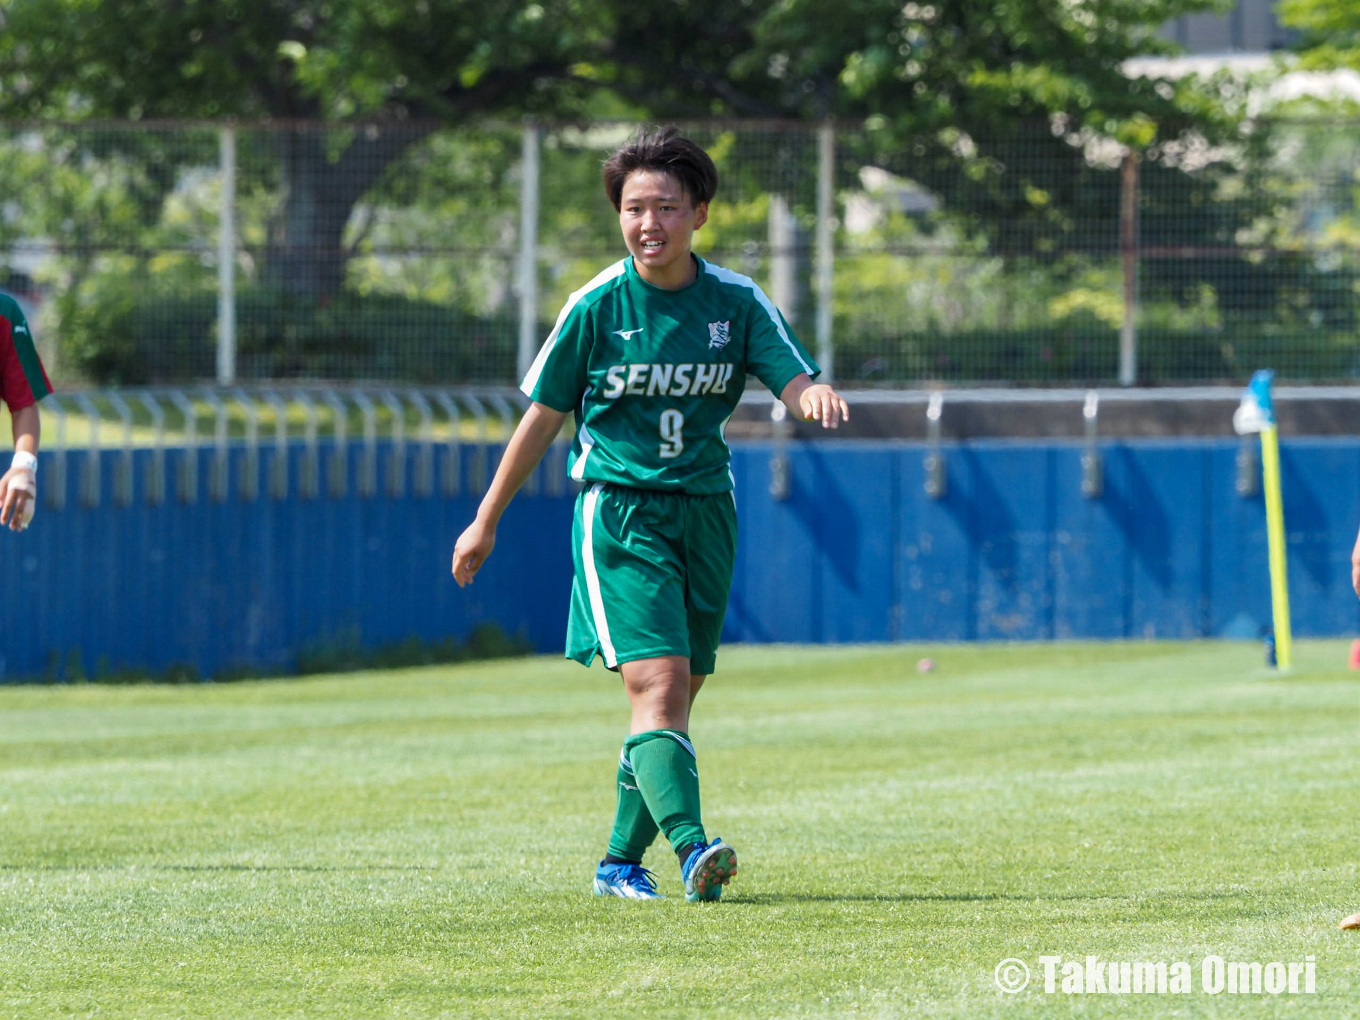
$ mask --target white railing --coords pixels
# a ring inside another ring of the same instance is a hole
[[[231,448],[244,447],[238,497],[247,500],[259,499],[261,450],[272,445],[274,453],[264,488],[270,498],[283,499],[290,490],[290,445],[302,444],[297,491],[304,499],[321,496],[321,441],[330,441],[327,496],[347,496],[352,427],[362,436],[356,495],[403,495],[408,480],[407,461],[414,457],[410,480],[417,495],[432,495],[438,477],[441,495],[460,495],[467,460],[467,487],[480,493],[491,479],[493,446],[507,439],[530,401],[514,387],[417,388],[413,387],[278,385],[57,392],[42,402],[46,423],[43,446],[52,458],[51,481],[44,488],[48,506],[65,506],[69,451],[117,447],[111,498],[117,506],[134,501],[134,449],[150,449],[140,490],[149,503],[166,499],[167,456],[178,457],[176,499],[197,501],[200,451],[210,445],[208,498],[227,499]],[[860,390],[848,393],[852,406],[919,406],[925,415],[926,493],[937,500],[948,492],[948,466],[942,433],[950,408],[979,404],[1070,405],[1083,434],[1082,491],[1094,499],[1103,492],[1103,464],[1099,441],[1099,410],[1106,403],[1236,402],[1243,391],[1232,386],[1137,390],[1093,389]],[[742,404],[769,411],[773,449],[770,465],[770,495],[783,500],[789,493],[789,448],[794,431],[782,405],[759,386],[743,395]],[[562,436],[526,484],[526,492],[565,493],[566,435]],[[1280,387],[1273,392],[1277,401],[1360,400],[1360,387]],[[82,457],[77,496],[87,506],[101,502],[100,456]],[[1238,490],[1253,495],[1258,484],[1254,444],[1244,440],[1239,456]],[[378,478],[380,439],[391,447],[386,473]]]

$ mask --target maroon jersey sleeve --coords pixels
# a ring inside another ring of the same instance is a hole
[[[14,300],[4,295],[0,295],[0,396],[12,412],[32,405],[50,393],[53,389],[40,360],[24,315]]]

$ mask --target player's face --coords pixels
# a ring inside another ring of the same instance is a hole
[[[674,289],[686,285],[694,277],[694,268],[690,255],[693,232],[703,226],[707,217],[707,202],[693,203],[674,176],[663,171],[636,171],[627,178],[622,189],[619,216],[623,237],[639,274],[644,280],[657,286]]]

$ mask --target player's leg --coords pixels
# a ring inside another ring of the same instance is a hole
[[[701,816],[696,755],[688,734],[690,679],[687,656],[671,655],[640,659],[619,665],[631,711],[630,735],[625,744],[626,754],[633,768],[639,788],[657,825],[677,852],[696,843],[705,842]]]
[[[631,709],[630,734],[635,735],[649,730],[672,729],[683,731],[687,729],[691,694],[691,677],[688,669],[689,659],[687,655],[672,654],[645,658],[622,663],[619,668]]]
[[[610,895],[636,899],[659,898],[651,872],[642,867],[643,856],[660,831],[643,798],[625,746],[620,752],[616,776],[616,810],[605,855],[596,868],[595,889],[596,895]]]
[[[610,668],[620,669],[620,659],[632,673],[630,663],[674,652],[685,662],[688,650],[682,622],[668,629],[656,625],[654,618],[668,616],[662,609],[671,603],[683,622],[683,587],[678,556],[673,550],[673,537],[666,534],[667,519],[673,515],[664,496],[599,485],[588,488],[578,500],[573,530],[573,550],[576,568],[568,633],[568,656],[588,664],[599,654]],[[650,874],[641,867],[642,856],[660,830],[642,794],[628,743],[620,754],[615,779],[616,809],[606,855],[596,870],[596,893],[636,898],[656,897]]]
[[[694,702],[704,682],[707,678],[706,674],[690,674],[689,706],[692,713],[693,706]]]
[[[641,865],[645,853],[660,832],[660,828],[652,816],[640,791],[633,767],[628,757],[628,749],[626,745],[620,752],[616,779],[617,789],[616,812],[605,857],[601,862],[601,866]],[[691,708],[705,677],[691,675],[688,703]]]
[[[635,769],[630,759],[630,745],[626,742],[620,753],[616,779],[617,789],[616,812],[605,857],[600,861],[600,869],[630,865],[640,866],[646,851],[661,830],[653,817],[641,792]],[[627,691],[630,678],[646,688],[636,699],[629,693],[634,712],[630,733],[657,728],[670,722],[675,700],[650,679],[646,664],[654,660],[643,660],[639,663],[625,663],[620,668]],[[611,877],[597,875],[597,890]],[[614,877],[629,878],[633,874],[623,869]],[[679,729],[684,730],[683,719],[687,716],[687,706]],[[673,656],[686,665],[688,660]]]
[[[735,559],[736,537],[735,505],[730,493],[717,496],[686,499],[684,544],[686,628],[690,647],[689,672],[689,702],[691,706],[715,665],[730,589]],[[723,886],[731,881],[737,871],[737,858],[733,849],[715,838],[712,842],[690,849],[684,867],[687,898],[707,900],[719,898]]]
[[[735,852],[719,840],[708,841],[703,829],[697,757],[688,733],[688,712],[694,691],[687,656],[666,656],[622,664],[621,669],[632,708],[634,732],[625,745],[643,796],[651,812],[678,856],[688,900],[716,900],[737,869]]]

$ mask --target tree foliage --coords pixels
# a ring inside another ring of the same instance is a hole
[[[458,124],[483,116],[568,112],[588,90],[573,69],[583,58],[598,51],[600,26],[583,0],[429,0],[379,3],[342,0],[248,3],[233,0],[168,4],[155,0],[16,0],[5,9],[0,59],[0,116],[63,118],[255,118],[345,121],[369,120],[405,128],[351,132],[347,137],[308,128],[282,137],[277,155],[285,180],[285,203],[271,237],[271,257],[288,292],[323,297],[339,291],[346,257],[342,241],[352,210],[390,163],[439,124]]]
[[[1340,68],[1360,69],[1360,7],[1349,0],[1281,0],[1276,10],[1282,24],[1299,30],[1300,36],[1295,47],[1302,52],[1304,67],[1326,70]]]
[[[154,0],[11,0],[4,10],[5,29],[0,42],[0,116],[209,117],[257,117],[341,120],[359,117],[434,118],[450,123],[488,112],[556,111],[573,78],[569,68],[598,45],[591,4],[578,0],[421,0],[417,2],[334,0],[189,0],[177,4]]]
[[[1149,198],[1143,209],[1144,244],[1231,244],[1262,215],[1252,199],[1228,185],[1236,170],[1223,155],[1237,140],[1234,111],[1193,79],[1130,78],[1123,67],[1130,57],[1168,49],[1157,29],[1174,17],[1222,5],[1214,0],[360,0],[0,0],[0,117],[44,120],[234,118],[299,125],[258,135],[263,143],[240,154],[243,203],[267,194],[278,206],[243,224],[244,240],[296,307],[324,306],[350,288],[387,293],[400,281],[415,296],[446,301],[473,315],[488,311],[462,293],[503,294],[508,264],[491,257],[450,271],[432,260],[392,264],[372,255],[371,240],[426,245],[451,222],[467,245],[504,244],[513,224],[473,192],[504,195],[514,189],[515,133],[463,146],[435,130],[526,116],[557,119],[846,118],[867,126],[839,151],[839,186],[857,189],[862,166],[883,166],[936,195],[949,216],[913,224],[913,245],[926,233],[961,238],[1029,272],[1044,264],[1088,293],[1090,260],[1071,260],[1072,251],[1105,258],[1118,243],[1118,155],[1138,151]],[[724,148],[732,174],[808,206],[817,153],[811,134],[745,132],[708,139]],[[118,216],[161,232],[156,213],[177,185],[174,160],[156,156],[157,141],[130,132],[100,153],[146,164],[119,191]],[[597,189],[593,156],[559,180],[544,179],[544,237],[572,265],[571,238],[599,233],[571,220],[581,188]],[[1336,0],[1287,0],[1285,9],[1335,44],[1358,35],[1350,5]],[[1204,278],[1177,281],[1158,266],[1144,278],[1200,300]],[[1190,169],[1183,142],[1191,136],[1216,157]],[[1237,267],[1208,284],[1215,294],[1230,295]],[[372,215],[403,206],[407,214]]]

